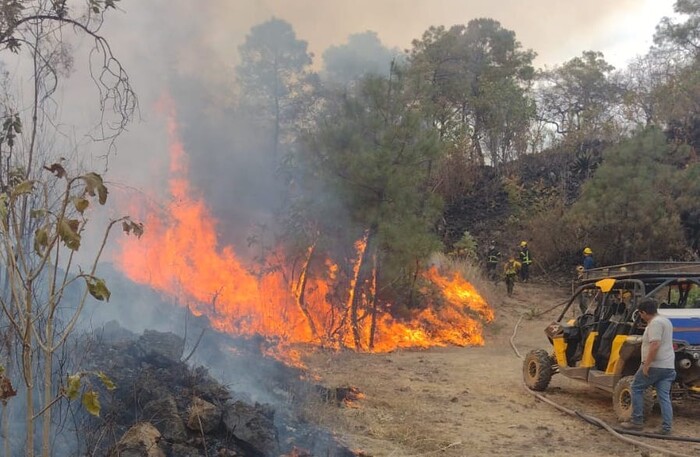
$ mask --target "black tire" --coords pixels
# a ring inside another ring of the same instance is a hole
[[[620,379],[614,388],[612,397],[613,409],[619,421],[624,422],[629,422],[632,417],[631,387],[634,376],[627,376]],[[648,418],[653,408],[655,400],[655,390],[650,386],[645,392],[644,397],[644,417]]]
[[[553,362],[548,352],[542,349],[538,349],[529,352],[525,358],[523,364],[523,375],[524,381],[528,388],[537,391],[544,391],[549,384],[554,373],[553,366]]]

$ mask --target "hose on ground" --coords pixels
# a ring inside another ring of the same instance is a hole
[[[526,392],[561,411],[604,429],[616,438],[624,442],[656,452],[660,452],[673,457],[692,457],[690,455],[672,451],[642,442],[622,435],[622,433],[626,434],[653,438],[658,439],[671,440],[689,442],[700,442],[700,439],[688,437],[681,437],[669,435],[662,435],[615,429],[597,417],[585,414],[565,407],[528,388],[524,381],[522,384]],[[519,319],[515,325],[509,341],[512,348],[518,358],[523,359],[514,341],[519,326],[525,316],[523,315]],[[539,316],[567,302],[563,302],[554,306],[544,312],[536,314]]]

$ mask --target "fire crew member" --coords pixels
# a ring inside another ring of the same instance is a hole
[[[496,268],[500,260],[501,254],[499,250],[495,247],[495,241],[491,241],[487,254],[487,273],[489,278],[497,281],[498,277],[496,273]]]
[[[516,261],[514,256],[512,254],[507,261],[504,266],[504,273],[508,296],[510,296],[513,294],[515,279],[522,266],[520,262]]]
[[[583,251],[583,267],[585,271],[595,268],[595,260],[593,256],[593,252],[590,247],[585,247]]]
[[[519,258],[521,266],[520,271],[520,277],[523,282],[528,282],[529,278],[529,267],[532,262],[532,258],[526,241],[521,241],[520,245]]]

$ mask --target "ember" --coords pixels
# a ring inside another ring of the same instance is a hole
[[[274,341],[276,347],[269,352],[291,364],[300,364],[299,354],[287,349],[294,344],[303,343],[336,347],[340,346],[377,351],[390,351],[396,348],[483,344],[482,322],[493,320],[493,312],[472,285],[456,274],[446,278],[434,267],[424,275],[441,293],[440,303],[415,311],[411,319],[397,320],[384,308],[366,306],[364,310],[348,317],[349,311],[357,300],[365,300],[374,293],[373,277],[364,279],[366,286],[362,291],[356,286],[360,280],[359,259],[365,254],[367,234],[356,243],[356,261],[340,283],[337,266],[330,260],[315,262],[313,270],[310,265],[315,246],[309,248],[306,264],[296,280],[284,266],[266,274],[253,274],[250,267],[237,255],[232,246],[219,247],[216,231],[217,222],[202,199],[190,188],[186,153],[178,137],[175,109],[169,106],[167,122],[169,135],[171,163],[170,191],[172,202],[165,213],[140,202],[146,229],[141,239],[136,242],[125,239],[115,260],[120,269],[133,281],[149,285],[191,309],[194,314],[206,316],[217,330],[235,335],[261,335]],[[345,283],[345,297],[334,303],[329,302],[332,292]],[[139,212],[133,207],[131,214]]]

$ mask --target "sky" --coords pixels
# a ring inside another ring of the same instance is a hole
[[[514,31],[524,47],[534,49],[538,54],[537,65],[555,65],[578,55],[585,50],[599,50],[604,52],[606,59],[617,67],[623,67],[635,54],[643,54],[651,44],[655,26],[663,16],[672,15],[674,0],[378,0],[202,0],[195,2],[170,2],[187,5],[179,8],[180,19],[202,24],[199,44],[210,47],[215,54],[231,57],[251,26],[276,16],[293,24],[299,38],[308,41],[312,52],[319,57],[328,46],[343,43],[349,34],[375,30],[386,45],[405,49],[430,26],[464,24],[474,18],[489,17],[500,21],[503,26]],[[140,9],[135,0],[127,0],[123,3],[125,11],[135,14]]]

